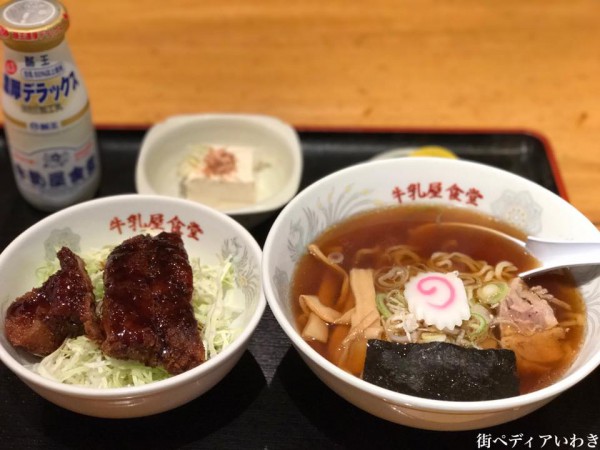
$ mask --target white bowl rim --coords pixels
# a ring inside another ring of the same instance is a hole
[[[560,199],[577,214],[589,222],[585,216],[566,201],[546,188],[525,178],[507,171],[481,163],[457,159],[439,158],[400,158],[396,159],[372,160],[342,169],[319,179],[299,193],[284,208],[275,220],[268,234],[263,247],[262,270],[263,286],[267,302],[277,321],[299,352],[308,358],[316,365],[344,383],[394,405],[405,406],[426,411],[433,411],[463,414],[499,411],[509,409],[514,409],[550,400],[582,380],[600,365],[600,352],[572,373],[549,386],[533,392],[513,397],[491,400],[466,402],[429,399],[396,392],[372,384],[341,369],[321,355],[302,339],[294,324],[289,323],[278,302],[274,300],[276,295],[271,284],[268,268],[270,264],[275,231],[285,219],[285,213],[302,201],[302,197],[318,190],[320,186],[340,176],[349,175],[363,170],[367,167],[387,166],[391,164],[403,164],[456,165],[466,169],[474,169],[491,174],[500,172],[520,183],[524,183],[534,190],[542,190]]]
[[[25,367],[8,353],[4,346],[0,345],[0,359],[8,368],[25,381],[32,384],[60,394],[84,398],[107,399],[113,399],[131,396],[138,397],[167,390],[173,387],[186,384],[216,369],[219,364],[234,356],[246,343],[251,337],[263,315],[267,303],[261,286],[258,292],[256,309],[250,317],[246,326],[235,340],[218,354],[199,365],[187,371],[169,378],[140,386],[113,388],[95,388],[61,383],[44,377]],[[137,203],[144,202],[151,203],[158,208],[161,202],[180,205],[184,208],[193,208],[213,218],[227,222],[244,238],[248,245],[258,257],[259,262],[262,255],[260,247],[252,235],[245,228],[232,218],[209,207],[188,200],[156,195],[128,194],[122,194],[94,199],[74,205],[54,213],[37,222],[15,238],[0,254],[0,264],[14,252],[21,243],[48,224],[66,217],[75,210],[92,209],[100,205],[127,202],[133,201]]]
[[[303,168],[302,147],[296,131],[291,125],[274,116],[259,114],[229,113],[200,113],[198,114],[183,114],[171,116],[155,124],[148,129],[141,144],[135,168],[135,181],[136,191],[142,195],[156,195],[177,198],[181,198],[159,193],[152,188],[144,170],[149,153],[148,151],[149,139],[153,141],[158,139],[167,134],[175,132],[178,126],[217,120],[229,122],[242,122],[259,126],[281,135],[284,139],[290,143],[290,154],[292,161],[292,172],[282,191],[289,192],[289,196],[276,202],[260,202],[253,205],[236,208],[225,208],[219,211],[234,217],[252,214],[260,214],[279,209],[289,201],[297,193],[300,186]]]

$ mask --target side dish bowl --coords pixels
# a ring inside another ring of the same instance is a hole
[[[76,412],[97,417],[118,418],[145,416],[169,410],[197,398],[216,384],[232,369],[247,347],[248,341],[260,320],[266,304],[261,288],[260,269],[261,250],[255,240],[239,223],[222,213],[189,201],[159,196],[124,195],[97,199],[70,207],[47,217],[23,232],[0,255],[0,307],[2,314],[0,321],[0,360],[39,395],[60,406]],[[218,354],[190,370],[163,380],[141,386],[99,389],[65,384],[43,377],[27,367],[38,359],[15,348],[8,342],[4,332],[4,320],[7,308],[16,298],[40,284],[35,272],[47,260],[55,257],[55,247],[67,246],[76,253],[109,245],[116,245],[128,238],[144,232],[155,233],[160,231],[176,232],[180,234],[190,259],[197,257],[205,264],[216,264],[224,258],[230,257],[235,268],[245,307],[240,319],[241,331],[235,340]]]
[[[195,146],[206,145],[223,147],[234,146],[250,148],[254,149],[255,202],[244,205],[212,205],[217,209],[233,217],[246,226],[250,226],[264,219],[287,203],[296,193],[299,187],[303,165],[300,142],[296,132],[291,126],[276,118],[262,115],[232,114],[199,114],[174,116],[151,127],[143,140],[136,167],[135,178],[137,192],[141,194],[154,194],[175,197],[183,197],[179,167]]]
[[[597,267],[575,273],[579,290],[586,303],[587,315],[582,348],[572,365],[558,381],[547,387],[530,393],[502,399],[479,401],[444,401],[418,397],[391,391],[369,383],[341,369],[323,357],[302,338],[296,324],[290,296],[290,287],[298,261],[306,252],[307,246],[326,229],[357,213],[400,204],[438,204],[466,208],[493,216],[522,230],[525,234],[548,238],[571,240],[581,239],[600,240],[597,228],[571,205],[550,191],[522,177],[485,165],[459,160],[431,158],[402,158],[390,160],[366,162],[337,172],[318,181],[301,192],[285,207],[272,226],[263,249],[262,279],[267,301],[278,322],[310,369],[332,390],[361,409],[381,418],[412,427],[437,430],[461,430],[484,428],[516,419],[541,407],[588,375],[600,364],[600,275]]]

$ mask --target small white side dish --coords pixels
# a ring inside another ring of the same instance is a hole
[[[437,158],[400,158],[363,163],[334,173],[316,182],[299,193],[280,213],[270,230],[263,249],[262,278],[268,303],[278,322],[310,369],[330,388],[351,403],[374,415],[396,423],[418,428],[438,430],[464,430],[488,427],[516,419],[541,407],[588,375],[600,365],[600,269],[591,267],[583,273],[579,272],[576,277],[587,308],[587,319],[582,347],[573,364],[562,377],[552,385],[530,393],[503,399],[480,401],[445,401],[418,397],[391,391],[367,382],[343,370],[323,357],[304,340],[297,328],[290,293],[290,287],[298,261],[307,252],[307,246],[326,229],[357,213],[399,204],[439,204],[467,208],[494,216],[519,228],[529,235],[551,239],[600,241],[600,234],[594,225],[572,206],[558,196],[537,184],[508,172],[485,165],[460,160]]]
[[[259,268],[261,256],[261,249],[249,232],[233,219],[217,211],[186,200],[158,196],[140,195],[124,195],[97,199],[67,208],[45,218],[19,235],[0,255],[0,360],[39,395],[64,408],[87,415],[110,418],[138,417],[167,411],[194,399],[213,387],[233,368],[247,347],[248,341],[260,320],[266,304],[262,291]],[[216,264],[224,257],[231,256],[245,303],[245,310],[241,315],[242,331],[232,343],[217,355],[205,362],[183,373],[164,380],[141,386],[103,389],[69,385],[43,377],[26,366],[38,359],[15,348],[8,342],[4,332],[5,313],[10,303],[40,283],[36,279],[36,268],[43,266],[46,259],[55,258],[54,248],[66,245],[76,253],[117,244],[146,230],[150,232],[166,231],[180,233],[189,257],[199,257],[203,263]]]
[[[173,116],[151,127],[143,140],[136,167],[135,179],[137,192],[141,194],[155,194],[182,198],[181,178],[177,171],[182,162],[190,152],[190,147],[201,145],[212,145],[250,147],[254,149],[256,187],[256,203],[247,206],[216,208],[248,226],[256,223],[287,203],[296,193],[299,187],[303,164],[300,142],[294,129],[289,125],[276,118],[262,115],[230,114],[200,114]]]

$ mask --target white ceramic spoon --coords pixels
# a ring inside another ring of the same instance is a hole
[[[589,265],[600,265],[600,233],[598,241],[572,241],[550,240],[529,236],[525,242],[507,234],[497,230],[474,224],[455,222],[441,222],[436,226],[447,227],[458,227],[475,229],[499,235],[516,243],[523,247],[531,254],[540,261],[541,266],[530,270],[519,273],[519,278],[530,278],[549,271],[561,268]]]
[[[529,236],[524,244],[525,248],[539,260],[543,264],[539,267],[523,272],[518,275],[522,278],[530,278],[534,276],[551,270],[560,268],[600,264],[600,242],[588,241],[590,242],[549,240]]]

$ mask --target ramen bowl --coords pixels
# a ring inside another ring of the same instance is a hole
[[[121,418],[145,416],[173,409],[198,397],[219,382],[234,366],[246,349],[249,339],[258,324],[266,305],[260,282],[261,249],[254,239],[239,223],[222,213],[189,201],[158,196],[124,195],[98,199],[72,206],[47,217],[29,228],[10,243],[0,255],[0,301],[1,309],[0,360],[27,385],[42,397],[64,408],[86,415],[110,418]],[[239,287],[238,298],[239,313],[235,328],[237,337],[217,354],[203,363],[180,374],[144,385],[103,388],[65,384],[43,376],[32,369],[32,365],[39,362],[39,358],[12,346],[7,339],[4,327],[7,308],[14,300],[42,282],[36,275],[36,269],[44,266],[46,261],[56,258],[56,249],[67,246],[76,254],[85,255],[96,249],[119,244],[126,239],[142,233],[155,234],[164,231],[180,234],[190,260],[200,257],[200,262],[211,267],[219,264],[228,257],[235,268],[235,278]]]
[[[508,172],[473,162],[436,158],[403,158],[391,160],[366,162],[334,173],[318,181],[301,192],[284,208],[272,226],[263,249],[262,279],[267,301],[279,324],[310,369],[330,388],[349,402],[369,413],[392,422],[417,428],[437,430],[462,430],[483,428],[517,419],[543,406],[591,373],[600,363],[600,275],[594,267],[576,273],[578,288],[586,304],[587,316],[581,349],[568,370],[553,384],[533,392],[498,399],[478,401],[453,401],[424,398],[393,391],[371,384],[331,363],[303,339],[297,327],[290,290],[298,262],[307,251],[307,246],[325,230],[356,214],[388,206],[419,204],[450,206],[479,212],[510,224],[526,235],[565,240],[587,239],[597,241],[600,237],[594,225],[565,200],[537,184]]]

